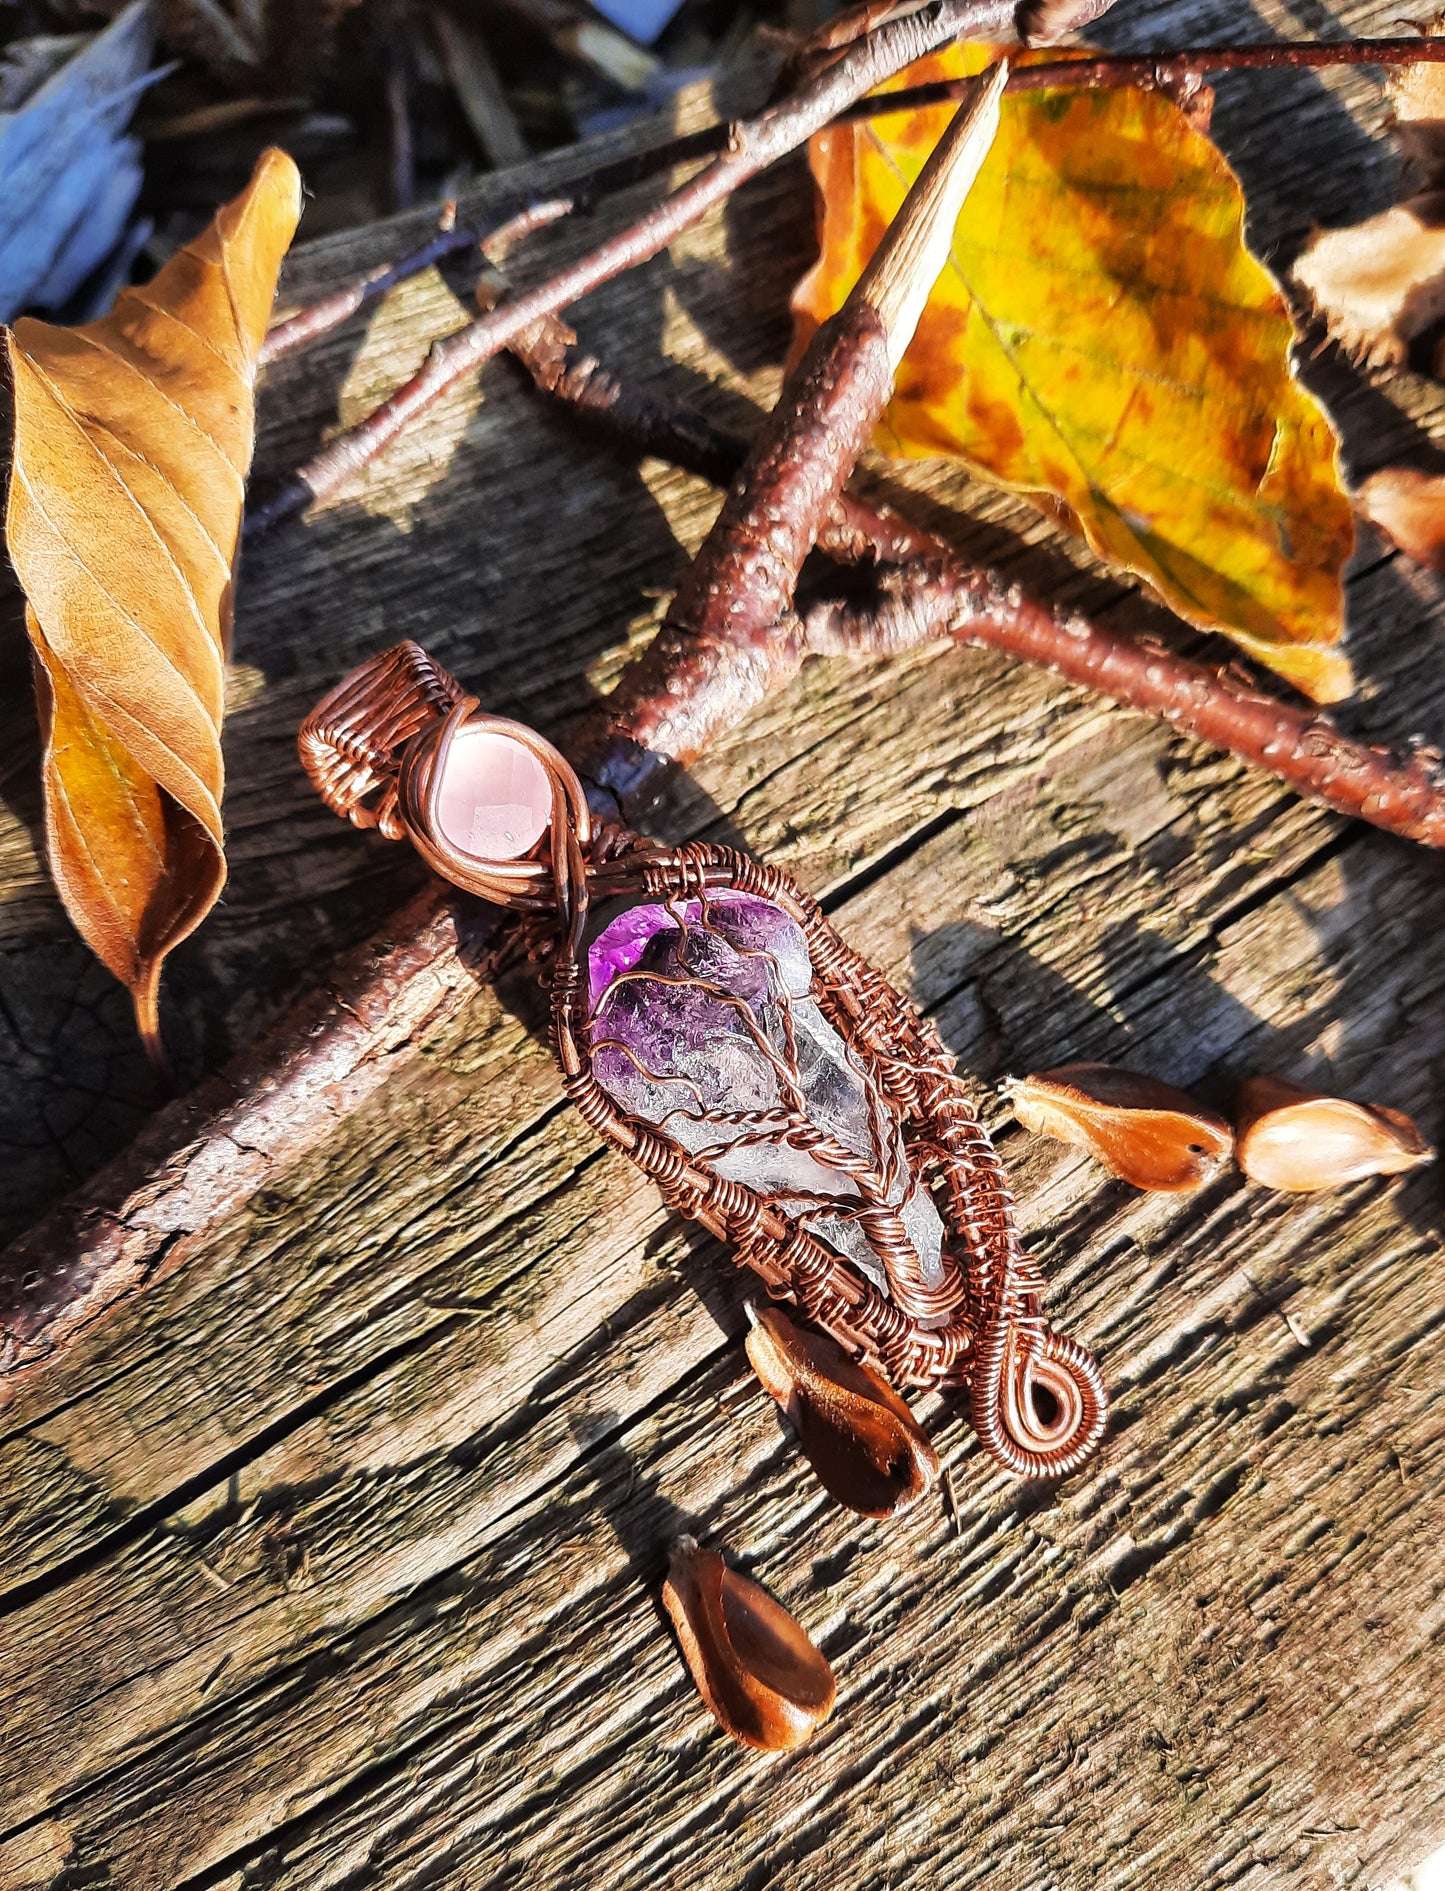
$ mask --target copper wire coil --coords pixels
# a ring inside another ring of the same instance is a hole
[[[362,829],[376,827],[390,839],[401,839],[406,831],[397,815],[397,762],[406,745],[421,731],[431,728],[466,697],[461,685],[414,642],[397,645],[352,672],[318,703],[302,724],[297,738],[302,763],[326,806]]]

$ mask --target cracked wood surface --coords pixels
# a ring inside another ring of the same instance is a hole
[[[248,1139],[236,1157],[246,1205],[0,1412],[0,1888],[82,1887],[763,1886],[1222,1887],[1377,1885],[1445,1839],[1445,1406],[1435,1348],[1445,1309],[1436,1172],[1294,1201],[1221,1177],[1192,1199],[1139,1197],[1062,1147],[1001,1133],[1060,1324],[1097,1346],[1117,1407],[1098,1463],[1054,1490],[996,1475],[945,1404],[926,1407],[958,1500],[882,1525],[837,1512],[799,1463],[741,1357],[741,1282],[561,1102],[534,990],[518,979],[453,987],[359,1112],[286,1169]],[[1307,807],[1234,765],[997,657],[945,649],[889,664],[814,666],[679,786],[658,828],[735,840],[795,870],[855,942],[919,998],[978,1082],[1076,1057],[1131,1061],[1219,1103],[1255,1068],[1320,1079],[1415,1112],[1435,1139],[1445,996],[1445,872],[1438,858]],[[341,667],[400,635],[415,635],[494,704],[559,734],[649,626],[716,502],[694,481],[617,461],[539,406],[498,363],[320,517],[257,548],[242,574],[228,755],[232,888],[167,985],[178,1053],[199,1074],[421,882],[404,852],[347,831],[310,798],[293,753],[296,721]],[[18,1227],[127,1138],[150,1105],[118,995],[87,967],[34,863],[31,712],[13,691],[0,853],[7,1216]],[[577,314],[584,340],[736,425],[776,389],[786,291],[807,253],[807,179],[795,164]],[[811,1748],[777,1763],[727,1747],[693,1694],[655,1602],[668,1540],[681,1527],[727,1545],[802,1617],[839,1671],[840,1707]],[[1309,225],[1378,208],[1393,184],[1375,88],[1361,75],[1251,79],[1222,88],[1218,134],[1250,185],[1257,243],[1291,249]],[[458,306],[431,276],[274,375],[262,394],[262,468],[281,467],[409,371]],[[1361,731],[1445,738],[1439,582],[1370,554],[1352,583]],[[1020,507],[937,467],[873,468],[970,554],[1133,629],[1162,618]],[[1440,398],[1424,383],[1356,389],[1326,361],[1357,472],[1418,443]],[[298,251],[287,292],[308,295],[406,247],[416,218]],[[1133,45],[1258,33],[1238,8],[1127,9],[1109,37]],[[1388,30],[1381,6],[1340,16],[1351,31]]]

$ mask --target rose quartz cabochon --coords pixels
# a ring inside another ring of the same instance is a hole
[[[552,789],[543,765],[525,745],[502,732],[466,726],[455,735],[446,754],[437,802],[437,820],[442,833],[459,850],[481,860],[508,861],[527,855],[547,829],[552,813]]]

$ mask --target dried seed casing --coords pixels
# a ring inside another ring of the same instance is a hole
[[[801,1745],[832,1710],[837,1690],[830,1666],[796,1620],[757,1583],[729,1567],[720,1553],[701,1548],[693,1538],[684,1535],[676,1540],[662,1595],[693,1679],[713,1717],[734,1740],[765,1752],[789,1751]]]
[[[1335,1188],[1372,1175],[1398,1173],[1432,1159],[1434,1153],[1411,1118],[1401,1111],[1328,1095],[1277,1077],[1261,1074],[1241,1085],[1236,1102],[1237,1160],[1249,1179],[1279,1190],[1303,1192]]]
[[[938,1456],[907,1405],[879,1375],[825,1334],[798,1326],[776,1306],[750,1306],[746,1353],[762,1385],[783,1410],[819,1480],[838,1502],[864,1516],[888,1517],[908,1508],[931,1488],[939,1472]]]
[[[1076,1063],[1017,1079],[1005,1078],[1000,1090],[1021,1124],[1032,1133],[1048,1135],[1087,1150],[1111,1172],[1139,1188],[1159,1192],[1184,1192],[1198,1187],[1234,1147],[1229,1124],[1177,1088],[1141,1073],[1097,1063]]]

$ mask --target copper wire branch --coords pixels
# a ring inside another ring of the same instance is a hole
[[[736,1257],[853,1352],[880,1363],[897,1385],[969,1387],[972,1420],[985,1450],[1017,1476],[1062,1477],[1088,1459],[1102,1437],[1109,1403],[1097,1363],[1080,1343],[1052,1331],[1042,1313],[1043,1280],[1019,1241],[1004,1171],[936,1030],[837,934],[818,908],[778,870],[727,849],[692,843],[648,860],[644,869],[650,893],[697,898],[704,912],[709,889],[729,885],[780,906],[802,927],[815,977],[813,996],[854,1054],[850,1061],[874,1104],[872,1154],[861,1159],[823,1135],[807,1118],[795,1060],[776,1056],[756,1028],[753,1036],[797,1101],[800,1133],[789,1140],[853,1178],[858,1206],[837,1195],[820,1196],[817,1206],[856,1216],[882,1264],[891,1289],[886,1296],[807,1228],[783,1213],[776,1197],[708,1174],[702,1152],[690,1155],[615,1105],[599,1080],[592,1058],[609,1044],[593,1042],[589,1056],[582,969],[574,957],[554,973],[554,1033],[569,1095],[588,1123],[652,1176],[671,1205],[727,1240]],[[900,1176],[884,1161],[884,1126],[896,1113],[908,1125],[926,1172],[941,1188],[961,1253],[946,1245],[937,1284],[924,1283],[910,1238],[891,1199]],[[681,981],[726,997],[694,971]],[[1046,1394],[1051,1417],[1039,1409],[1038,1391]],[[746,1138],[721,1145],[736,1151]]]
[[[1082,1463],[1101,1438],[1108,1402],[1098,1366],[1081,1346],[1052,1332],[1043,1313],[1043,1281],[1019,1243],[1005,1174],[937,1030],[838,934],[814,902],[782,871],[727,848],[694,842],[672,849],[617,828],[595,826],[580,777],[536,731],[481,713],[476,699],[414,643],[404,642],[367,659],[322,697],[301,726],[300,755],[323,800],[340,816],[410,841],[445,879],[528,914],[552,999],[553,1038],[567,1094],[588,1124],[651,1176],[674,1209],[708,1227],[779,1297],[791,1299],[854,1355],[882,1368],[896,1385],[966,1387],[984,1447],[1018,1476],[1060,1476]],[[449,748],[463,730],[490,728],[497,738],[525,744],[551,788],[550,844],[543,853],[496,861],[461,849],[439,819],[439,794]],[[659,992],[723,1012],[776,1089],[768,1108],[737,1110],[673,1067],[677,1044],[659,1040],[656,1068],[625,1037]],[[800,424],[785,398],[728,497],[745,525],[780,524],[779,504],[805,522],[833,483],[827,441]],[[670,959],[615,968],[595,1005],[581,939],[590,904],[615,897],[659,901],[672,918],[677,942]],[[871,358],[875,337],[909,321],[913,275],[929,262],[933,229],[912,227],[905,207],[899,243],[859,284],[858,304],[875,318],[859,343],[844,325],[821,353],[841,366],[851,351]],[[813,1116],[794,998],[805,998],[831,1026],[866,1119],[847,1143]],[[798,928],[811,971],[805,988],[794,987],[771,948],[732,944],[712,897],[727,888],[764,901]],[[847,1180],[824,1190],[727,1172],[723,1160],[785,1146]],[[924,1263],[904,1206],[915,1189],[927,1189],[941,1218],[937,1265]],[[692,948],[702,932],[763,973],[762,997],[720,975],[714,947]],[[632,1106],[618,1090],[619,1060],[655,1089],[681,1088],[665,1109]],[[879,1272],[810,1221],[813,1214],[854,1223]],[[839,373],[845,405],[867,407],[867,369],[860,393]],[[724,537],[702,565],[725,569],[730,545]],[[789,385],[809,386],[821,364],[815,358]],[[788,534],[775,537],[786,566]]]

